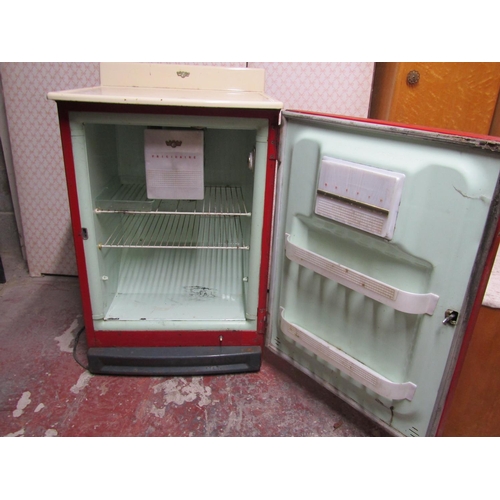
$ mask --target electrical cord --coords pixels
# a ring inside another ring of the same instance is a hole
[[[73,357],[74,359],[83,369],[88,370],[88,366],[85,366],[77,359],[76,354],[76,350],[79,340],[80,336],[85,329],[85,326],[83,326],[76,335],[75,338],[73,349]]]

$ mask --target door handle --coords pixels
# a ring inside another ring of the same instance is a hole
[[[457,323],[458,316],[458,312],[450,309],[445,310],[445,318],[442,322],[443,324],[447,324],[451,326],[455,326]]]

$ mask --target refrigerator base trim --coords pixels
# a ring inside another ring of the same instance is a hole
[[[89,348],[87,355],[88,359],[88,370],[93,374],[111,375],[178,376],[193,376],[252,372],[259,371],[261,365],[262,351],[260,346],[227,346],[225,347],[143,347],[137,348],[125,347]]]

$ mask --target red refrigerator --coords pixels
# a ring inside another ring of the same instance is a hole
[[[175,376],[258,371],[264,347],[278,354],[394,434],[412,436],[435,435],[464,340],[472,328],[498,244],[499,144],[490,138],[404,127],[357,119],[283,110],[282,104],[264,94],[264,70],[167,65],[102,63],[100,87],[53,92],[47,97],[57,101],[88,349],[89,370],[96,374]]]

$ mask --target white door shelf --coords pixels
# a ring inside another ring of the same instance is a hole
[[[360,362],[301,327],[293,323],[287,321],[284,317],[285,310],[281,307],[281,316],[280,327],[282,332],[290,339],[309,350],[341,371],[377,394],[385,398],[392,400],[412,400],[416,390],[416,386],[413,382],[396,383],[389,380]]]
[[[351,269],[328,259],[313,252],[300,247],[290,242],[290,235],[286,233],[286,242],[285,246],[287,258],[294,262],[338,283],[401,312],[412,314],[433,314],[440,296],[431,293],[420,294],[404,291]]]

